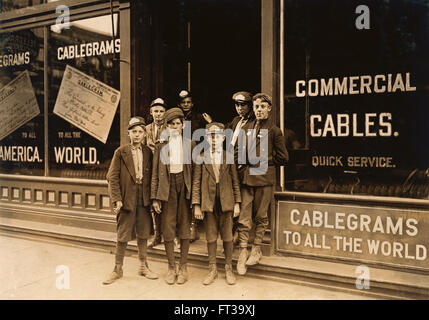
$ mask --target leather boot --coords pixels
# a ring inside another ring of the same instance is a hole
[[[168,272],[165,280],[167,284],[172,285],[175,283],[177,274],[176,273],[176,268],[171,266],[168,267]]]
[[[110,284],[123,277],[123,274],[122,265],[117,264],[115,267],[113,271],[106,280],[103,281],[103,284],[106,285]]]
[[[149,269],[148,265],[146,261],[141,261],[141,265],[140,267],[139,274],[149,279],[158,279],[158,275]]]
[[[246,262],[248,257],[248,253],[247,248],[243,247],[239,249],[241,250],[240,251],[237,264],[237,271],[239,275],[245,275],[247,271],[247,269]]]
[[[181,265],[180,264],[179,271],[177,279],[177,284],[183,284],[188,280],[188,276],[187,265],[185,264]]]
[[[236,284],[236,278],[233,272],[232,265],[226,264],[225,267],[225,272],[226,282],[230,285],[232,285]]]
[[[164,241],[165,248],[168,262],[168,272],[165,280],[167,284],[171,285],[175,283],[177,274],[175,264],[174,245],[173,241]]]
[[[246,263],[246,265],[253,265],[258,264],[260,259],[261,259],[262,255],[261,249],[259,245],[253,245],[252,248],[250,255]]]
[[[214,281],[218,276],[217,268],[216,264],[210,264],[209,267],[209,272],[205,278],[203,282],[204,285],[209,285],[214,282]]]

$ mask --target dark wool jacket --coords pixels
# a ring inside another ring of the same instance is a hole
[[[117,148],[113,157],[106,177],[107,179],[111,202],[122,201],[123,205],[121,211],[135,211],[137,203],[137,193],[136,176],[131,149],[131,145],[127,145]],[[142,144],[143,164],[143,196],[144,206],[150,206],[150,191],[152,168],[152,151],[146,146]]]

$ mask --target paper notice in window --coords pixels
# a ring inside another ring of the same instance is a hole
[[[0,140],[1,140],[32,119],[40,113],[40,111],[35,94],[28,71],[26,70],[2,88],[0,90]]]
[[[57,115],[106,144],[108,136],[119,101],[120,97],[120,92],[95,79],[72,67],[67,64],[63,77],[53,112]]]

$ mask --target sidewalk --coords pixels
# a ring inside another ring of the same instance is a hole
[[[259,300],[270,299],[278,300],[325,299],[370,299],[363,296],[307,286],[293,284],[282,281],[263,280],[248,276],[243,277],[237,275],[237,285],[229,286],[225,282],[223,269],[219,268],[219,276],[215,283],[209,286],[205,286],[201,283],[207,272],[206,268],[194,265],[188,267],[190,278],[188,282],[183,285],[167,285],[164,280],[167,269],[166,259],[149,258],[150,268],[161,276],[158,280],[149,280],[136,274],[140,263],[135,254],[125,257],[124,268],[124,277],[111,285],[102,285],[102,281],[112,270],[114,262],[114,255],[95,249],[89,249],[67,245],[22,239],[0,235],[0,256],[2,260],[0,267],[0,299],[6,300],[15,299],[78,299],[173,300],[182,300],[245,299]],[[56,289],[57,277],[64,277],[64,271],[56,272],[57,266],[66,266],[70,273],[70,289]]]

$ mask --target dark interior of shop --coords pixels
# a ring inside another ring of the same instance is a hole
[[[167,7],[158,1],[137,4],[135,21],[134,42],[136,50],[136,65],[141,65],[137,70],[137,111],[148,117],[149,101],[159,96],[165,99],[169,108],[178,104],[178,92],[184,89],[191,91],[196,109],[200,112],[208,112],[216,121],[227,122],[235,116],[235,111],[231,102],[233,93],[244,90],[254,93],[260,91],[261,75],[261,50],[260,46],[261,28],[260,0],[238,0],[209,1],[179,0],[169,2]],[[150,52],[146,52],[148,40],[151,45]],[[150,81],[144,78],[149,70]],[[151,63],[145,66],[145,62]]]

